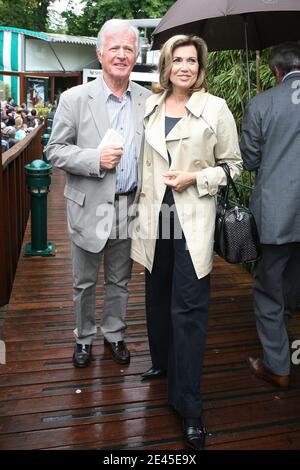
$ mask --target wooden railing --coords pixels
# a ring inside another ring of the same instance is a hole
[[[29,214],[30,206],[30,202],[25,180],[24,165],[31,162],[33,160],[42,158],[42,153],[41,136],[45,126],[42,124],[33,131],[23,140],[13,146],[12,148],[0,155],[0,306],[4,305],[8,303],[17,265],[23,238]]]

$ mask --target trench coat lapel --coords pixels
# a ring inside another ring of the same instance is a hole
[[[168,162],[168,156],[165,135],[165,114],[164,109],[165,107],[164,102],[161,107],[160,112],[156,112],[151,115],[149,119],[149,129],[146,125],[145,136],[146,140],[153,149],[157,152]]]
[[[208,98],[209,94],[204,91],[206,90],[202,90],[200,91],[192,94],[186,105],[186,107],[195,117],[199,118],[202,114],[207,103]]]
[[[193,93],[188,101],[186,105],[187,110],[196,117],[199,118],[204,110],[207,100],[208,95],[204,91],[199,93]],[[180,140],[185,138],[190,137],[191,133],[189,126],[189,120],[187,115],[178,122],[171,130],[166,138],[167,142],[176,140]]]
[[[110,126],[109,123],[109,117],[107,112],[107,108],[103,91],[102,81],[102,77],[100,76],[92,82],[89,94],[88,103],[89,108],[91,112],[92,117],[99,133],[101,140]]]
[[[167,137],[165,137],[165,101],[166,93],[164,93],[158,97],[153,96],[149,99],[146,108],[146,119],[148,116],[150,131],[145,131],[145,137],[148,142],[162,157],[168,161],[167,144],[170,142],[190,137],[189,121],[186,116],[170,131]],[[207,102],[208,95],[203,89],[203,92],[193,93],[186,105],[186,107],[190,113],[199,118],[203,112]]]
[[[148,99],[146,103],[145,116],[146,125],[145,130],[145,139],[152,148],[157,152],[168,162],[168,155],[165,136],[165,98],[166,92],[161,95],[153,95]]]

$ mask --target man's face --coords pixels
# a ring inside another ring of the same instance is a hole
[[[102,66],[104,77],[106,77],[113,81],[122,82],[127,82],[136,60],[136,47],[135,42],[136,40],[135,35],[131,30],[112,33],[108,33],[104,36],[103,41],[102,51],[97,51],[98,58]]]

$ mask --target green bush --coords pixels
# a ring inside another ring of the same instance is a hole
[[[249,98],[248,91],[247,69],[245,51],[219,51],[209,53],[207,65],[206,80],[210,92],[225,99],[229,107],[235,118],[239,133],[246,104]],[[252,96],[266,89],[271,87],[274,83],[273,75],[270,70],[267,63],[269,54],[269,50],[265,50],[262,54],[249,52],[250,95]]]

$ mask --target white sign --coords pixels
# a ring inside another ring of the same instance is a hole
[[[130,79],[134,81],[149,83],[158,82],[159,78],[158,73],[152,72],[137,72],[133,71],[132,73],[131,71]],[[97,78],[102,72],[102,70],[100,69],[83,69],[83,83],[86,83],[91,79]]]

